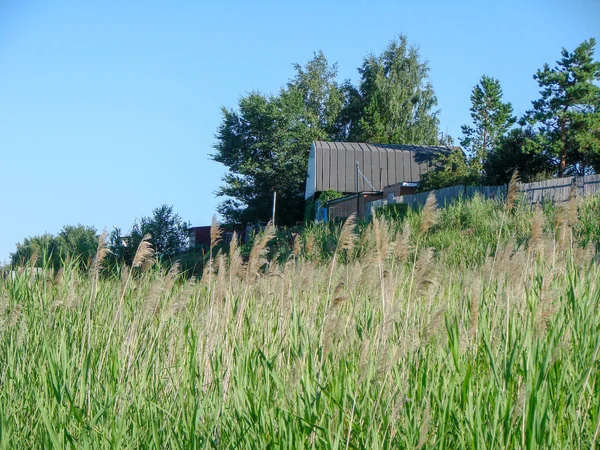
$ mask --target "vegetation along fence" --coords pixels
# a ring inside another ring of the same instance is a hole
[[[537,203],[545,201],[562,202],[568,200],[571,194],[571,190],[575,190],[577,196],[600,194],[600,174],[581,177],[568,177],[529,183],[519,183],[518,188],[524,199],[531,203]],[[476,193],[487,199],[504,198],[508,185],[492,186],[464,186],[460,185],[433,191],[395,197],[391,195],[386,199],[382,199],[366,203],[366,216],[370,216],[372,210],[391,203],[399,203],[408,205],[412,207],[423,207],[429,194],[433,193],[439,206],[444,206],[458,198],[471,199]]]

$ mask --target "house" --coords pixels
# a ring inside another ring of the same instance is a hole
[[[306,201],[315,201],[317,219],[324,220],[341,217],[346,217],[356,212],[359,217],[365,218],[364,204],[391,195],[396,196],[414,193],[423,174],[430,170],[436,157],[441,154],[448,154],[453,150],[448,146],[404,145],[314,141],[309,154],[305,194]],[[345,195],[320,205],[319,197],[325,191],[335,191]]]
[[[211,225],[206,226],[188,227],[189,239],[189,244],[190,248],[203,247],[210,248],[211,238]],[[237,235],[238,239],[242,242],[246,242],[249,231],[252,228],[237,225],[237,226],[225,224],[221,224],[222,236],[222,242],[229,244],[233,237],[234,231]]]

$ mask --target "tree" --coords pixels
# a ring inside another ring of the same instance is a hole
[[[36,258],[35,264],[43,263],[55,269],[61,267],[67,259],[77,260],[79,265],[83,269],[87,269],[97,250],[98,240],[97,231],[94,227],[81,225],[74,226],[64,226],[57,236],[48,233],[24,239],[23,243],[17,244],[17,248],[15,252],[11,254],[11,264],[17,265],[29,262],[32,257]]]
[[[119,228],[114,228],[109,237],[109,248],[115,260],[121,263],[131,264],[138,246],[143,237],[147,234],[151,235],[150,243],[154,251],[155,256],[161,259],[170,259],[187,250],[189,242],[188,229],[189,225],[182,220],[180,216],[173,211],[173,206],[162,205],[153,210],[152,216],[148,217],[144,216],[134,224],[129,235],[125,237]]]
[[[552,158],[545,152],[540,144],[537,132],[530,127],[512,129],[506,136],[500,138],[496,146],[489,153],[484,165],[486,176],[486,183],[493,185],[508,184],[514,171],[517,170],[522,181],[527,182],[539,181],[544,179],[551,178],[555,170]]]
[[[471,95],[471,117],[473,122],[472,126],[466,125],[461,126],[464,137],[459,142],[468,153],[470,170],[482,181],[485,175],[484,167],[490,151],[496,147],[501,139],[515,122],[516,118],[512,114],[513,110],[511,104],[502,102],[502,89],[498,80],[488,76],[484,75],[473,89]]]
[[[572,52],[562,49],[562,57],[553,69],[547,64],[533,76],[540,88],[540,98],[532,102],[533,108],[527,112],[522,121],[536,127],[539,132],[538,140],[548,154],[557,159],[558,164],[558,176],[562,177],[568,173],[585,174],[591,165],[598,172],[600,149],[600,87],[594,83],[600,80],[600,62],[594,61],[593,56],[596,41],[593,37],[582,43]]]
[[[217,132],[216,152],[211,156],[213,160],[223,163],[229,170],[224,179],[225,184],[217,191],[217,195],[229,197],[219,206],[219,211],[228,222],[268,221],[271,217],[273,192],[277,192],[277,223],[291,226],[302,219],[304,207],[303,190],[309,151],[313,140],[326,139],[336,130],[336,122],[342,102],[342,94],[335,80],[337,67],[329,64],[321,52],[303,67],[295,65],[296,75],[277,96],[268,96],[254,92],[240,99],[237,111],[222,108],[223,120]]]
[[[428,79],[429,68],[426,62],[422,62],[417,48],[409,45],[407,37],[401,34],[399,39],[392,41],[381,55],[377,56],[372,54],[365,58],[359,72],[361,78],[357,88],[346,82],[343,88],[345,95],[345,108],[341,115],[342,124],[341,129],[346,131],[348,140],[385,143],[410,144],[438,144],[438,111],[434,110],[437,105],[437,100],[432,86]]]
[[[459,185],[471,185],[476,183],[478,176],[473,171],[466,156],[460,148],[455,147],[449,154],[439,156],[434,160],[435,167],[422,175],[419,185],[419,191],[424,192]]]
[[[215,152],[211,158],[229,168],[216,195],[227,197],[218,208],[227,222],[265,222],[271,218],[273,193],[277,192],[277,224],[292,225],[303,219],[304,201],[303,195],[308,157],[312,140],[344,140],[410,144],[438,144],[437,100],[428,79],[428,63],[420,61],[418,49],[409,46],[406,36],[400,36],[379,56],[369,55],[359,70],[361,77],[358,87],[347,81],[340,86],[336,80],[337,66],[328,62],[324,55],[320,52],[304,65],[294,65],[295,75],[278,94],[269,96],[255,91],[239,99],[237,110],[222,108],[222,123],[217,130]]]

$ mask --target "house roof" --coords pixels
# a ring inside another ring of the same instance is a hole
[[[379,190],[386,186],[402,182],[419,182],[422,174],[429,170],[436,155],[449,153],[452,149],[446,146],[403,145],[391,144],[379,144],[315,141],[312,145],[310,153],[305,196],[307,198],[315,193],[330,190],[347,193],[353,193],[371,190]],[[362,174],[356,180],[356,162]]]

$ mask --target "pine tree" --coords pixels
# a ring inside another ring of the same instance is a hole
[[[502,102],[502,89],[498,80],[488,76],[484,75],[473,89],[470,97],[472,105],[470,109],[473,122],[472,126],[465,125],[461,126],[464,137],[460,139],[460,143],[470,156],[469,166],[472,172],[481,179],[485,176],[484,167],[490,151],[498,145],[499,141],[507,132],[516,120],[512,115],[513,109],[511,104]]]
[[[590,165],[596,172],[600,171],[600,88],[594,83],[600,81],[600,62],[594,61],[593,55],[596,42],[593,37],[582,43],[572,52],[562,49],[562,57],[553,69],[547,64],[533,76],[540,88],[540,98],[532,102],[534,108],[527,112],[523,120],[539,129],[539,140],[546,152],[557,159],[559,177],[564,176],[569,173],[584,174],[589,171]]]

